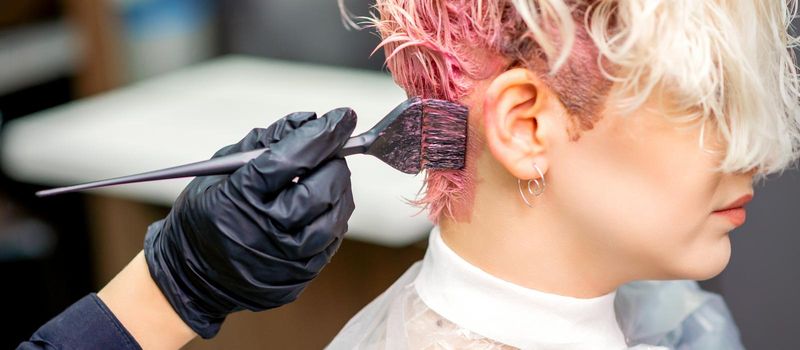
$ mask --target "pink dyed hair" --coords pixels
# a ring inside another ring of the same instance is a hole
[[[383,48],[387,54],[386,63],[395,80],[409,95],[458,101],[470,93],[475,83],[511,66],[524,67],[538,73],[548,86],[556,92],[567,110],[575,117],[580,130],[592,129],[596,112],[611,85],[597,67],[597,51],[583,25],[577,25],[573,48],[561,67],[553,74],[548,74],[553,67],[546,48],[537,42],[534,34],[511,0],[378,0],[374,6],[377,14],[367,19],[369,26],[375,28],[383,39],[377,49]],[[436,224],[444,214],[453,219],[468,220],[475,187],[475,159],[481,146],[476,134],[470,126],[466,168],[461,170],[430,170],[426,172],[424,195],[412,203],[429,210],[429,218]],[[572,20],[581,24],[588,5],[580,0],[568,1],[572,7]],[[579,134],[571,134],[574,141]],[[501,67],[495,62],[504,62]]]

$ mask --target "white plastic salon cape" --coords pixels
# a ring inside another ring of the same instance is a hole
[[[638,281],[627,284],[608,294],[594,298],[575,298],[543,292],[519,286],[493,276],[466,261],[449,248],[441,238],[438,227],[433,227],[424,259],[415,263],[390,287],[353,317],[326,348],[330,350],[379,349],[619,349],[677,349],[730,350],[743,349],[738,330],[721,296],[700,289],[696,282],[683,280],[665,281]]]

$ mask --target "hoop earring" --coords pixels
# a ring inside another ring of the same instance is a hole
[[[539,174],[541,178],[542,182],[540,184],[537,178],[534,178],[527,180],[527,189],[528,193],[532,195],[537,196],[541,195],[544,191],[546,185],[545,182],[544,175],[535,163],[533,163],[534,168]],[[533,207],[524,193],[521,185],[522,181],[521,179],[518,179],[518,189],[524,203],[529,207]],[[531,189],[531,182],[534,182],[536,185],[536,190]]]

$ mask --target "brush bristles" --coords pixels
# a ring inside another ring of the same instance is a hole
[[[456,170],[463,169],[465,165],[467,134],[467,122],[468,108],[459,104],[442,100],[412,97],[399,105],[384,118],[373,130],[379,130],[379,135],[372,135],[376,139],[369,146],[366,153],[373,155],[396,169],[409,174],[416,174],[425,169],[449,169]]]
[[[465,165],[467,142],[467,130],[468,108],[460,104],[443,100],[431,99],[422,99],[422,168],[429,169],[463,169]]]

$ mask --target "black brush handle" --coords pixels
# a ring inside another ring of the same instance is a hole
[[[245,152],[232,154],[225,156],[188,164],[131,175],[85,183],[76,185],[45,190],[36,192],[37,197],[44,197],[59,194],[73,192],[107,186],[142,182],[196,176],[201,176],[227,174],[231,173],[252,159],[270,149],[264,148]]]
[[[115,185],[144,182],[185,177],[217,175],[229,174],[263,153],[268,152],[270,148],[262,148],[244,152],[237,153],[188,164],[126,176],[90,182],[71,186],[49,189],[36,192],[37,197],[44,197],[59,194]],[[342,157],[354,154],[365,153],[373,138],[368,132],[349,139],[337,155]]]

